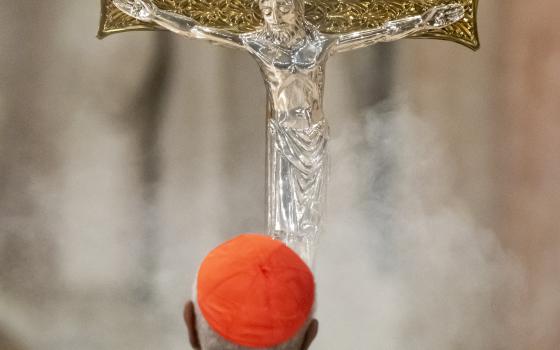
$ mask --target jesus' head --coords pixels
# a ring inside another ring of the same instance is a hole
[[[260,9],[265,23],[265,32],[275,44],[283,46],[290,46],[305,35],[304,28],[304,0],[258,0]]]

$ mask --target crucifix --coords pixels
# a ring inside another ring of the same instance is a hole
[[[476,16],[477,0],[369,0],[357,2],[350,0],[322,0],[318,1],[292,0],[220,0],[216,1],[192,0],[102,0],[102,16],[99,36],[130,30],[165,29],[187,38],[202,39],[227,47],[244,50],[256,60],[263,77],[267,93],[266,131],[267,135],[267,203],[267,233],[291,246],[308,264],[312,264],[315,247],[322,230],[322,218],[325,206],[329,164],[327,148],[329,137],[329,127],[323,112],[323,99],[326,61],[334,54],[408,37],[431,38],[455,41],[472,49],[477,49]]]

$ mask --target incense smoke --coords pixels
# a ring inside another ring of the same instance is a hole
[[[385,104],[369,112],[364,122],[349,123],[347,119],[334,134],[331,146],[333,164],[329,197],[328,232],[322,239],[317,258],[320,297],[319,316],[323,321],[318,348],[332,349],[333,338],[339,340],[338,348],[359,349],[472,350],[509,349],[507,341],[508,321],[504,312],[522,284],[523,275],[515,260],[503,251],[493,232],[478,225],[460,199],[453,195],[452,180],[456,175],[435,133],[427,122],[405,110],[391,110],[393,106]]]

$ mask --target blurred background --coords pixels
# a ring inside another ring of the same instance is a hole
[[[256,65],[247,54],[163,33],[136,32],[96,40],[99,6],[96,1],[46,0],[0,1],[0,350],[58,349],[188,349],[181,313],[184,302],[188,299],[198,263],[213,246],[237,233],[264,230],[264,87]],[[332,57],[327,72],[325,111],[331,124],[332,173],[329,194],[328,226],[317,252],[318,314],[322,327],[313,349],[550,350],[560,349],[560,33],[558,26],[559,2],[553,1],[479,1],[481,50],[475,53],[452,43],[430,40],[406,40]]]

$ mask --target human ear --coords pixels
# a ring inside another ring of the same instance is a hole
[[[313,319],[310,323],[305,334],[304,340],[302,345],[301,350],[307,350],[317,335],[318,333],[319,324],[317,320],[318,319]]]
[[[193,302],[189,300],[185,305],[183,315],[188,331],[189,340],[191,345],[193,349],[197,350],[201,349],[197,331],[196,326],[196,318],[194,306]]]

